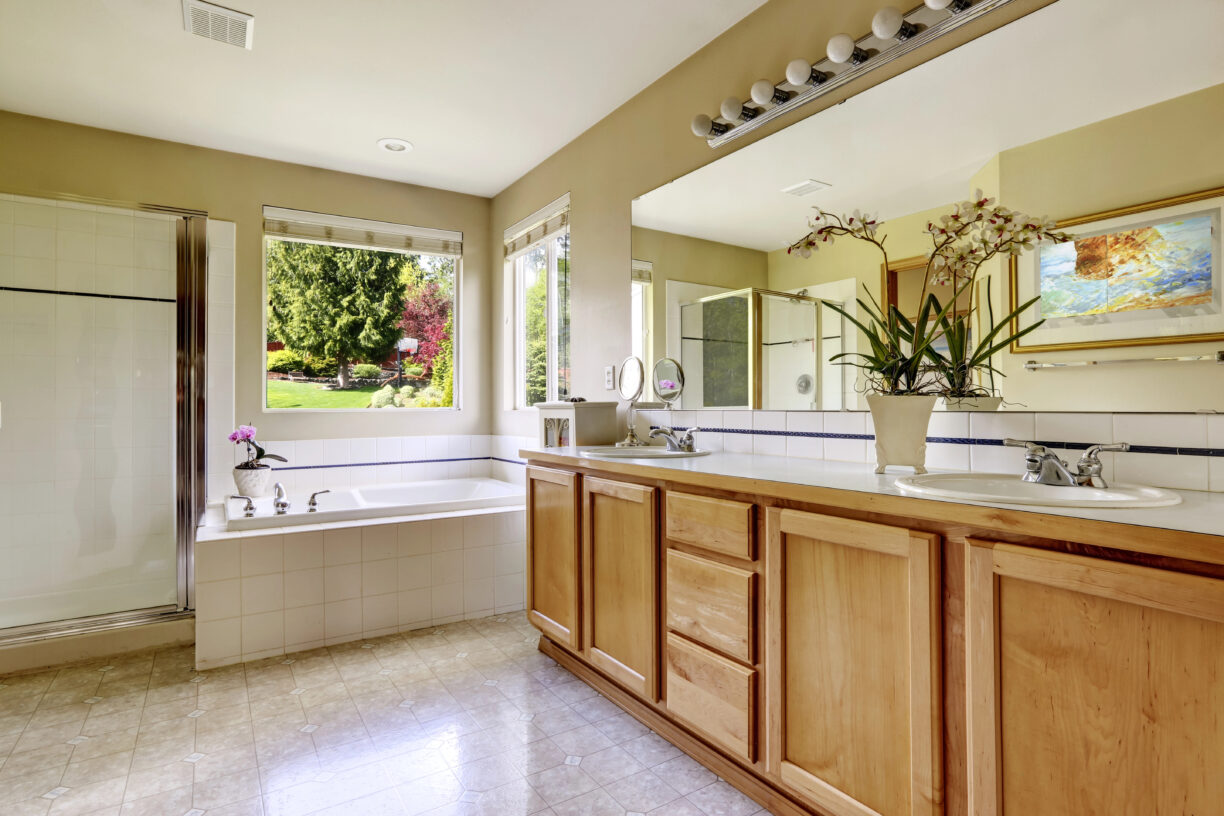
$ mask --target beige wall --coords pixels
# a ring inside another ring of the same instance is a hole
[[[763,287],[767,286],[767,255],[761,251],[633,226],[632,231],[632,259],[652,262],[652,361],[666,356],[666,304],[665,297],[667,281],[683,281],[727,288]]]
[[[1030,213],[1066,218],[1122,207],[1224,185],[1224,84],[1203,90],[1004,152],[999,157],[999,194],[1005,205]],[[1026,372],[1022,366],[1026,359],[1048,360],[1123,359],[1177,355],[1214,354],[1224,343],[1218,342],[1002,356],[1006,398],[1036,410],[1224,410],[1224,378],[1212,363],[1151,363],[1089,369],[1082,368]]]
[[[13,114],[0,111],[0,191],[42,195],[66,194],[205,210],[211,217],[237,222],[235,417],[258,424],[262,439],[286,439],[488,432],[491,424],[490,343],[490,201],[483,198],[307,167]],[[461,409],[457,411],[338,413],[262,413],[263,396],[262,275],[262,208],[264,204],[428,227],[463,231],[465,244],[461,285],[460,335],[458,343]]]
[[[689,124],[694,113],[716,111],[721,100],[733,92],[746,95],[751,83],[762,77],[781,78],[788,60],[824,54],[827,38],[840,31],[867,32],[879,0],[771,0],[493,198],[493,235],[568,191],[572,196],[573,340],[573,391],[590,399],[606,399],[612,394],[603,390],[603,367],[623,360],[629,349],[629,273],[631,257],[630,203],[633,198],[971,39],[1046,4],[1051,0],[1018,0],[890,64],[717,151],[691,135]],[[495,430],[500,433],[534,433],[534,413],[509,410],[504,395],[495,410]],[[507,331],[495,337],[494,376],[503,384],[513,355]],[[493,304],[494,325],[504,326],[502,299]],[[491,249],[494,268],[502,267],[501,248]]]

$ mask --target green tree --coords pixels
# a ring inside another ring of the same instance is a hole
[[[267,240],[268,315],[268,336],[293,350],[313,356],[334,358],[338,365],[337,377],[341,388],[349,384],[348,364],[357,360],[380,361],[389,355],[402,335],[399,326],[404,310],[406,287],[402,271],[405,256],[397,253],[271,239]]]
[[[548,278],[546,269],[542,266],[534,279],[526,289],[525,298],[525,337],[526,345],[525,400],[528,407],[547,400],[547,290]]]
[[[451,408],[454,404],[453,396],[454,388],[453,333],[453,311],[448,315],[445,327],[445,335],[440,345],[439,353],[435,356],[431,384],[442,393],[442,406]]]

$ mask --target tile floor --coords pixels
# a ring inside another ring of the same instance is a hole
[[[538,635],[521,613],[454,624],[196,673],[191,648],[177,648],[0,679],[0,814],[101,814],[129,816],[288,816],[298,814],[432,814],[436,816],[625,816],[747,816],[766,812],[536,650]]]

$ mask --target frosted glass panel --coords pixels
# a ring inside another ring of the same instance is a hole
[[[176,273],[175,224],[173,217],[0,195],[0,628],[177,603],[174,454]]]

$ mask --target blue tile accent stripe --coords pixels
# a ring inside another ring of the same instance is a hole
[[[866,434],[752,429],[695,426],[692,430],[712,433],[849,440],[875,440],[874,434]],[[1184,447],[1145,445],[1131,445],[1129,452],[1133,453],[1217,457],[1224,457],[1224,448]],[[1002,447],[1003,439],[954,437],[927,437],[928,444],[951,444]],[[1038,444],[1051,448],[1071,450],[1084,450],[1097,443],[1068,441],[1033,440]],[[673,430],[684,431],[689,427],[673,426]],[[660,426],[652,425],[652,430]]]
[[[293,465],[272,467],[273,471],[285,471],[331,469],[349,467],[372,467],[396,465],[425,464],[495,460],[497,457],[487,456],[479,456],[475,457],[455,457],[428,459],[401,460],[386,462],[362,462],[342,464],[302,465]],[[511,460],[497,460],[501,461],[513,461]]]

